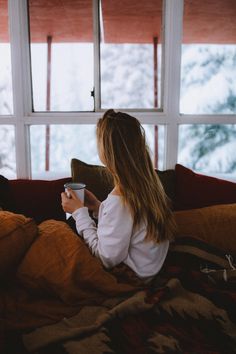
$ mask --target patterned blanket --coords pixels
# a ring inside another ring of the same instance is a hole
[[[106,353],[121,354],[167,353],[196,354],[231,354],[236,353],[236,266],[232,255],[227,255],[203,242],[190,238],[184,238],[178,240],[172,245],[164,266],[160,274],[158,274],[147,288],[137,291],[133,296],[108,299],[98,306],[83,306],[75,316],[66,318],[55,324],[42,327],[23,335],[23,343],[28,352],[40,354],[66,353],[73,354],[102,354]]]

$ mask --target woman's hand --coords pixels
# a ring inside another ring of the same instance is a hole
[[[76,210],[84,206],[84,205],[81,201],[77,196],[73,190],[69,188],[67,188],[68,191],[70,195],[70,197],[69,198],[65,192],[61,193],[61,201],[62,207],[64,211],[71,214]]]
[[[99,207],[101,203],[96,197],[93,193],[86,189],[85,190],[85,206],[87,206],[90,211],[92,211],[96,216],[98,213]]]

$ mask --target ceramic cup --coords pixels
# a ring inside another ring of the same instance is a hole
[[[70,197],[70,194],[67,188],[69,188],[73,190],[76,194],[79,199],[84,203],[84,192],[86,185],[82,183],[78,183],[70,182],[64,185],[65,191],[68,197]]]

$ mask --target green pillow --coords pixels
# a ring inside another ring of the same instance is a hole
[[[99,200],[103,201],[112,190],[114,186],[113,179],[111,174],[106,167],[97,165],[88,164],[80,160],[73,158],[71,161],[71,167],[72,181],[86,184],[86,188],[95,194]],[[170,169],[171,170],[160,171],[158,170],[156,171],[159,177],[165,191],[170,200],[173,201],[175,197],[175,171]]]
[[[85,163],[80,160],[73,158],[71,161],[71,173],[73,182],[79,182],[85,184],[87,189],[94,193],[99,200],[102,201],[106,199],[108,194],[111,192],[114,187],[113,179],[111,174],[106,167],[97,165],[93,165]]]

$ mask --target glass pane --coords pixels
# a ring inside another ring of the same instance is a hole
[[[48,126],[42,125],[38,126],[36,125],[30,127],[31,150],[31,156],[32,178],[47,178],[52,176],[63,177],[71,176],[70,162],[72,158],[77,158],[87,163],[96,164],[101,164],[97,152],[96,136],[95,125],[52,125]],[[50,133],[50,140],[47,139],[48,133]]]
[[[16,169],[15,148],[15,134],[14,127],[9,125],[0,125],[0,174],[4,176],[9,179],[13,179],[16,178]]]
[[[91,92],[94,86],[93,69],[93,33],[92,10],[92,0],[83,1],[79,0],[73,2],[64,0],[59,1],[53,0],[46,1],[42,0],[35,1],[30,0],[29,5],[31,52],[33,96],[34,111],[90,111],[94,110],[94,104]]]
[[[158,170],[163,170],[164,162],[164,126],[158,125],[160,126],[150,125],[142,125],[145,130],[145,132],[150,154],[155,168],[160,169]]]
[[[12,81],[11,62],[10,43],[8,27],[8,5],[7,0],[1,0],[0,3],[0,115],[9,115],[13,114],[13,108],[12,87]]]
[[[181,125],[179,129],[179,147],[178,162],[190,168],[200,172],[217,175],[218,174],[232,175],[236,180],[236,125],[196,125]]]
[[[34,125],[30,127],[31,155],[32,178],[45,178],[64,177],[71,176],[70,162],[72,158],[77,158],[89,164],[102,164],[98,156],[96,137],[96,125],[52,125],[48,126],[42,125]],[[154,156],[158,156],[158,162],[156,166],[161,169],[163,168],[163,146],[164,128],[161,126],[158,127],[158,131],[155,132],[155,127],[152,125],[144,125],[148,144],[152,158],[154,159]],[[158,137],[155,154],[155,136]],[[50,132],[50,139],[48,139],[48,135]]]
[[[138,2],[107,0],[102,0],[101,5],[100,21],[101,41],[100,47],[101,51],[101,104],[102,108],[160,108],[161,104],[161,50],[162,36],[161,29],[162,7],[162,0],[150,0]]]
[[[186,0],[184,10],[182,57],[181,76],[181,89],[180,112],[187,114],[229,114],[236,113],[236,24],[235,20],[236,12],[236,2],[231,0],[210,0],[206,1],[192,0]]]

